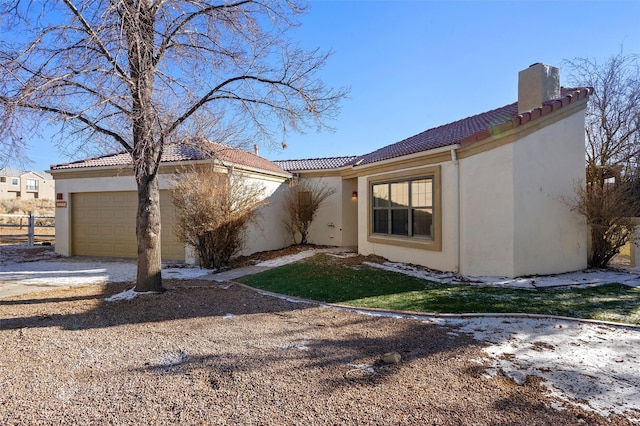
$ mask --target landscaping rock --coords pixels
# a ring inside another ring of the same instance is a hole
[[[398,352],[392,351],[394,352],[389,352],[385,353],[382,357],[382,361],[387,364],[396,364],[400,362],[401,360],[401,356]]]

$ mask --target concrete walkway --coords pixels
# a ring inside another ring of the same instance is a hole
[[[200,278],[219,282],[231,281],[241,277],[255,274],[280,266],[298,261],[312,256],[319,253],[331,253],[335,254],[348,252],[348,250],[341,248],[331,248],[327,249],[312,249],[291,255],[281,257],[274,259],[261,262],[254,265],[229,270],[217,273],[212,273]]]

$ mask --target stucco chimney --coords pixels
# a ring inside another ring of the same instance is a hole
[[[532,65],[528,68],[519,72],[518,91],[518,112],[521,113],[542,106],[543,102],[552,99],[560,97],[560,77],[559,68],[539,63]]]
[[[259,155],[259,148],[258,144],[254,144],[254,153],[255,155]]]

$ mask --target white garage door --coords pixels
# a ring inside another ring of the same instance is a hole
[[[81,255],[136,258],[137,254],[135,223],[137,207],[137,195],[135,191],[122,192],[76,193],[71,196],[72,250],[73,255]],[[184,246],[175,235],[173,228],[175,221],[175,210],[168,191],[161,191],[160,198],[162,226],[162,260],[175,260],[184,261],[185,255]]]

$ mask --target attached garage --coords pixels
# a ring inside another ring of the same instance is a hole
[[[56,193],[56,252],[65,256],[81,255],[118,258],[137,258],[136,226],[137,200],[136,184],[129,153],[123,152],[116,154],[52,166],[51,171],[55,181]],[[158,173],[162,229],[161,234],[162,260],[195,263],[194,253],[186,248],[185,243],[180,241],[175,234],[176,210],[172,202],[170,191],[173,186],[173,177],[178,173],[188,172],[192,166],[215,166],[225,173],[231,170],[262,186],[265,190],[264,196],[273,200],[274,204],[263,208],[260,224],[249,228],[244,254],[281,248],[286,240],[282,226],[280,209],[275,206],[283,188],[291,175],[273,163],[253,153],[213,143],[208,143],[202,148],[208,148],[206,153],[190,145],[166,145]]]
[[[73,218],[71,229],[71,251],[73,255],[80,255],[133,258],[137,257],[135,222],[137,203],[137,196],[135,191],[97,192],[71,194],[71,214]],[[185,251],[184,244],[180,242],[173,231],[175,220],[175,209],[172,203],[169,191],[163,190],[160,195],[161,210],[163,227],[162,232],[162,260],[184,261],[185,257]]]

